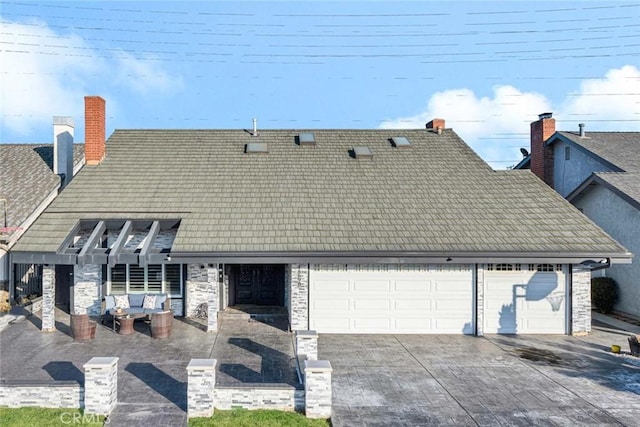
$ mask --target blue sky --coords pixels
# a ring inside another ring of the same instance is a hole
[[[495,168],[506,168],[521,159],[519,147],[528,147],[529,124],[542,112],[553,111],[561,130],[573,130],[585,122],[587,131],[602,130],[640,131],[640,4],[634,1],[594,2],[553,1],[395,2],[61,2],[1,1],[0,6],[0,88],[1,92],[0,143],[52,141],[52,115],[74,116],[76,141],[84,141],[83,96],[100,95],[107,100],[107,134],[118,128],[248,128],[256,116],[259,128],[346,128],[421,127],[433,117],[441,117]]]

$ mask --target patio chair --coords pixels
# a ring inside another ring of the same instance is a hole
[[[172,311],[164,311],[164,312],[152,314],[150,324],[151,336],[154,338],[168,338],[171,334],[172,331],[173,313]]]
[[[91,320],[87,314],[70,314],[70,325],[73,338],[78,341],[84,341],[96,338],[95,337],[97,323]]]

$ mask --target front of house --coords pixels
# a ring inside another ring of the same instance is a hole
[[[439,119],[422,130],[118,130],[104,143],[104,100],[87,96],[85,151],[88,165],[23,236],[12,253],[12,263],[44,264],[43,329],[54,328],[53,308],[56,292],[70,291],[72,310],[98,316],[103,295],[130,293],[169,293],[175,316],[195,316],[207,303],[209,330],[216,330],[218,312],[237,305],[286,306],[292,331],[314,329],[320,333],[444,333],[451,334],[524,333],[580,334],[590,331],[590,269],[628,262],[632,255],[528,171],[494,171]]]

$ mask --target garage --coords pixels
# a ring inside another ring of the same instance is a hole
[[[312,265],[309,273],[309,318],[310,328],[321,333],[414,333],[473,334],[475,330],[474,323],[474,291],[472,266],[466,265],[454,266],[444,265]]]
[[[484,333],[516,334],[562,334],[567,332],[566,327],[567,308],[566,295],[566,272],[561,264],[489,264],[484,275]]]

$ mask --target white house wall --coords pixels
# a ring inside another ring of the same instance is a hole
[[[601,185],[597,185],[592,187],[583,195],[571,202],[577,207],[582,209],[583,213],[598,225],[606,232],[633,253],[632,264],[614,265],[610,268],[603,271],[603,274],[616,280],[618,284],[619,297],[614,309],[640,317],[640,286],[638,282],[640,275],[640,259],[638,255],[640,251],[640,211],[607,188]]]

